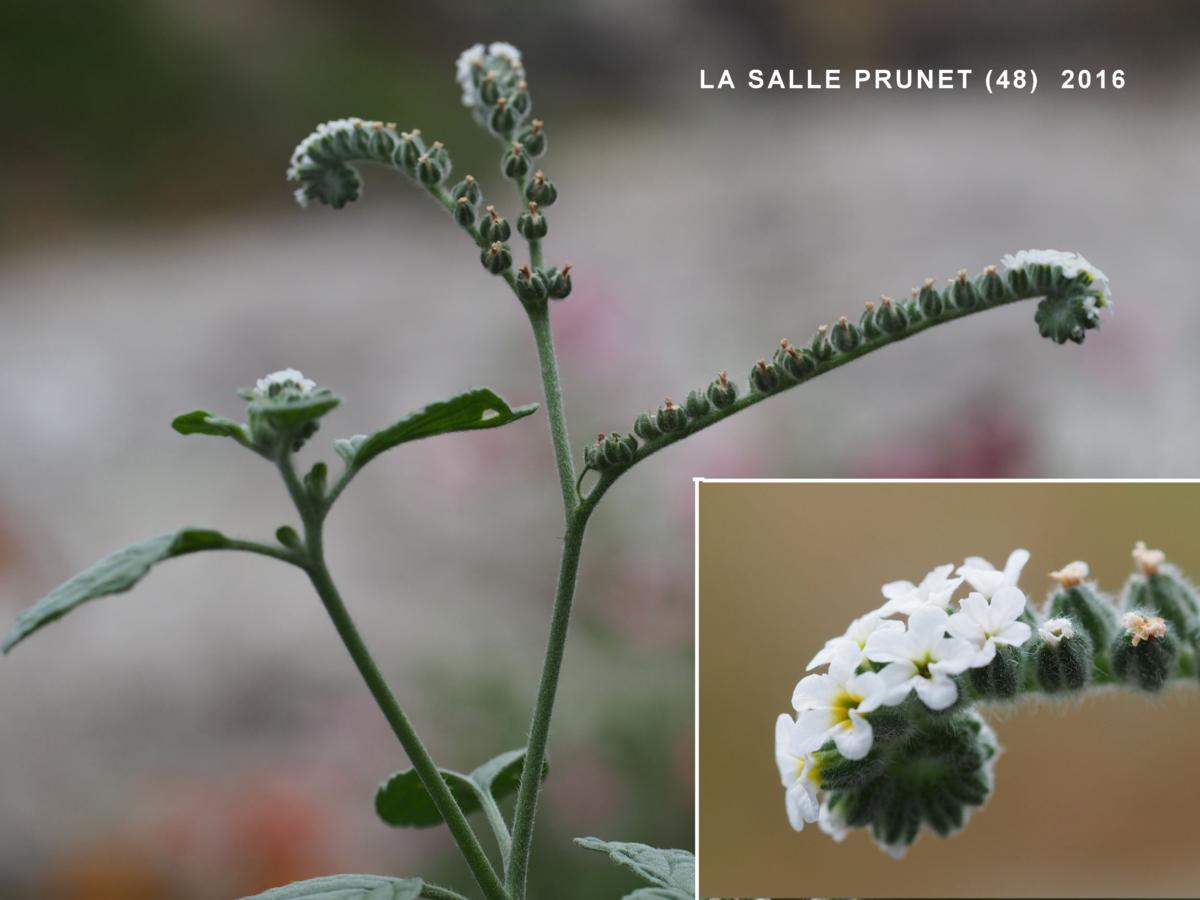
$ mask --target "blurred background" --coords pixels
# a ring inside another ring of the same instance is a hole
[[[283,176],[292,147],[320,121],[350,115],[392,120],[440,139],[512,217],[495,150],[459,104],[452,63],[466,45],[498,38],[520,44],[551,145],[544,167],[561,189],[547,244],[550,261],[575,263],[575,292],[554,320],[576,445],[728,370],[741,380],[755,360],[872,298],[1033,246],[1080,250],[1111,277],[1119,309],[1083,347],[1055,347],[1035,336],[1032,304],[988,313],[922,336],[754,410],[639,467],[616,488],[592,525],[558,711],[535,866],[538,896],[616,897],[632,880],[566,840],[585,833],[681,847],[692,843],[692,476],[997,475],[1197,475],[1195,237],[1200,231],[1198,8],[1189,2],[1010,4],[818,2],[500,3],[118,0],[97,4],[9,0],[0,7],[0,76],[8,87],[0,167],[0,380],[7,406],[0,455],[0,610],[10,617],[66,577],[126,542],[188,523],[266,538],[288,513],[271,470],[231,445],[174,435],[170,417],[198,406],[237,415],[236,387],[290,365],[350,398],[322,430],[322,440],[372,429],[432,400],[484,383],[518,404],[541,395],[524,317],[447,218],[394,173],[366,170],[366,197],[346,211],[298,210]],[[0,895],[8,897],[222,898],[333,870],[416,872],[463,887],[463,874],[443,833],[393,833],[375,821],[369,805],[376,782],[406,763],[298,574],[225,555],[175,561],[129,594],[79,612],[3,661],[0,678]],[[544,417],[509,428],[415,445],[374,464],[330,521],[330,555],[348,600],[438,758],[460,769],[522,743],[543,647],[561,527]],[[1038,65],[1044,87],[1035,95],[700,92],[698,69]],[[1061,67],[1125,68],[1126,91],[1061,94],[1051,87]]]
[[[926,832],[899,862],[884,854],[861,829],[838,845],[814,825],[797,834],[789,826],[773,750],[774,719],[790,709],[791,694],[812,655],[856,618],[881,604],[880,585],[897,579],[917,582],[935,566],[980,554],[1001,568],[1012,549],[1025,546],[1032,554],[1019,585],[1038,604],[1054,585],[1046,574],[1075,559],[1086,560],[1101,590],[1117,594],[1134,567],[1129,550],[1141,538],[1193,577],[1200,571],[1194,524],[1200,484],[790,484],[702,484],[700,488],[700,832],[701,896],[749,896],[1052,897],[1194,896],[1200,876],[1192,832],[1199,791],[1194,776],[1200,697],[1194,685],[1177,685],[1154,697],[1122,690],[1054,703],[1031,703],[985,712],[1003,749],[995,770],[995,793],[959,834],[944,840]]]

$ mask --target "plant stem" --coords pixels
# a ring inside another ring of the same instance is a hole
[[[524,304],[534,334],[544,391],[549,425],[556,461],[565,515],[569,525],[573,510],[577,507],[576,479],[564,408],[560,378],[552,334],[548,302]]]
[[[531,843],[551,720],[564,654],[584,534],[594,504],[586,503],[569,512],[548,642],[527,744],[526,755],[513,818],[512,848],[506,881],[507,888],[514,900],[524,900],[526,888]]]
[[[494,834],[501,857],[503,872],[507,874],[511,852],[511,834],[494,796],[487,790],[476,785],[475,793],[484,814]]]
[[[423,785],[448,827],[475,878],[488,900],[507,900],[508,895],[479,841],[425,746],[400,706],[370,653],[360,633],[333,582],[320,550],[320,531],[309,537],[315,545],[309,572],[310,578],[345,646],[383,714],[412,763]]]

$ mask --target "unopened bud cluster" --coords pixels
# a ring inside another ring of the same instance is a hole
[[[1087,563],[1076,561],[1049,575],[1057,585],[1039,610],[1017,585],[1030,553],[1016,549],[1001,570],[979,557],[935,568],[918,583],[899,581],[883,585],[884,604],[851,623],[844,635],[829,640],[807,667],[827,670],[802,678],[792,696],[795,715],[780,715],[776,723],[776,752],[789,820],[797,830],[813,820],[839,841],[853,827],[867,828],[884,850],[900,856],[925,828],[945,837],[963,826],[971,810],[984,804],[991,791],[998,743],[973,706],[1030,695],[1070,694],[1094,685],[1119,684],[1154,692],[1173,679],[1196,679],[1200,609],[1195,588],[1159,552],[1138,544],[1133,553],[1137,567],[1117,603],[1090,583]],[[954,599],[965,583],[966,597]]]
[[[339,404],[342,399],[329,389],[318,386],[296,369],[289,368],[275,372],[257,380],[255,387],[242,389],[237,392],[248,403],[246,432],[254,449],[266,456],[273,457],[282,449],[298,451],[319,429],[319,418]]]

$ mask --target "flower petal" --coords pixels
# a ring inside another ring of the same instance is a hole
[[[949,678],[935,674],[931,679],[916,679],[915,688],[918,696],[927,707],[933,710],[940,710],[948,708],[956,701],[958,695],[956,683]]]
[[[991,599],[991,605],[992,621],[997,624],[1004,622],[1016,621],[1026,609],[1026,596],[1018,587],[1006,585],[995,592]]]
[[[849,713],[850,727],[841,729],[834,735],[834,741],[841,755],[849,760],[858,760],[864,758],[870,751],[873,741],[873,729],[869,722],[855,711]]]

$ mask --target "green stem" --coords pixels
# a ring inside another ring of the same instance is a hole
[[[347,650],[380,709],[412,763],[422,784],[448,827],[478,884],[488,900],[508,900],[508,895],[479,841],[425,746],[400,706],[370,653],[359,631],[334,584],[320,551],[320,531],[310,535],[311,566],[309,572],[310,578]]]
[[[533,830],[551,720],[564,654],[584,535],[587,523],[595,504],[590,497],[588,502],[569,512],[547,647],[527,744],[525,760],[513,818],[512,849],[506,881],[507,888],[514,900],[524,900]]]
[[[544,302],[524,304],[533,332],[538,356],[546,403],[546,408],[557,467],[565,515],[570,522],[572,511],[577,507],[576,476],[565,416],[561,384],[553,341],[548,304]]]
[[[476,785],[475,793],[486,819],[494,834],[501,857],[503,871],[507,874],[511,852],[511,836],[508,827],[496,801],[490,791]]]

